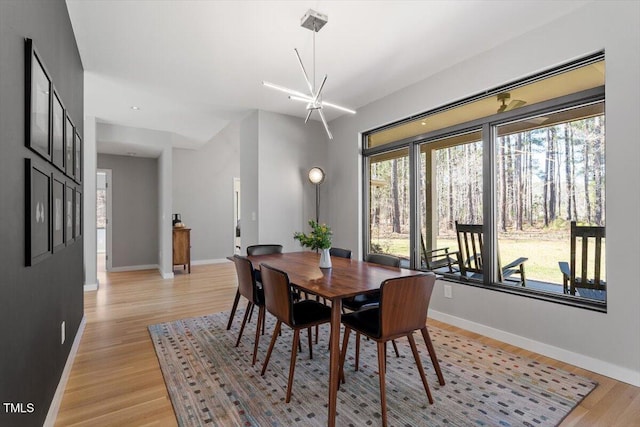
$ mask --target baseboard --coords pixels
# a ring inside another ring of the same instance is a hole
[[[172,279],[174,278],[174,274],[173,272],[165,273],[161,271],[158,269],[163,279]]]
[[[604,361],[547,344],[464,319],[444,313],[433,310],[429,310],[429,317],[439,321],[495,339],[566,363],[597,373],[634,386],[640,386],[640,372],[639,372]]]
[[[223,259],[211,259],[199,260],[191,261],[191,265],[206,265],[213,264],[226,263],[231,262],[231,261],[225,258],[221,258]]]
[[[148,265],[138,265],[130,266],[112,267],[109,272],[125,272],[129,271],[148,270],[152,270],[157,269],[159,268],[158,264],[152,264]]]
[[[53,427],[55,423],[57,416],[63,397],[66,386],[80,343],[86,323],[86,319],[83,315],[83,317],[77,331],[62,374],[53,399],[50,405],[43,427]]]
[[[84,286],[83,288],[85,292],[92,291],[97,291],[99,287],[99,285],[98,283],[95,283],[91,284],[84,284]]]

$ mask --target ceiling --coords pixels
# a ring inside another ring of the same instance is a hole
[[[66,0],[85,72],[85,115],[94,117],[102,123],[168,132],[175,147],[196,148],[211,139],[231,121],[256,108],[305,118],[305,105],[288,99],[286,94],[262,87],[263,80],[307,92],[293,49],[297,48],[311,78],[313,74],[313,33],[300,26],[300,20],[309,8],[328,15],[328,22],[316,36],[316,81],[329,74],[323,93],[325,100],[356,109],[520,35],[583,6],[587,1],[304,1],[286,1]],[[346,113],[325,109],[329,121]],[[110,141],[119,143],[123,155],[129,151],[123,141]],[[98,140],[98,151],[105,146],[107,142]]]

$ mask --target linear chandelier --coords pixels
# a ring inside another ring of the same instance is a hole
[[[313,112],[317,111],[328,135],[329,139],[333,139],[332,133],[330,132],[326,118],[323,111],[323,107],[329,107],[352,114],[356,114],[356,111],[324,100],[322,98],[322,91],[327,80],[327,75],[325,74],[317,91],[315,83],[315,35],[328,21],[328,16],[309,9],[302,18],[301,22],[301,26],[310,30],[313,32],[313,84],[310,80],[300,56],[298,50],[294,48],[295,53],[309,92],[308,94],[265,81],[263,81],[263,85],[270,88],[281,91],[289,95],[289,99],[306,103],[307,114],[304,122],[307,123]]]

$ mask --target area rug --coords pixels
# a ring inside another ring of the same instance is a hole
[[[243,313],[239,310],[231,330],[226,330],[228,312],[148,326],[179,426],[327,426],[328,374],[328,325],[320,326],[319,343],[313,347],[313,360],[309,359],[305,333],[301,336],[302,352],[298,353],[291,403],[285,403],[292,337],[292,331],[285,326],[275,346],[267,372],[261,377],[260,372],[275,322],[274,318],[267,314],[266,333],[261,337],[257,364],[251,367],[256,319],[246,327],[240,346],[234,347]],[[386,388],[389,426],[556,426],[587,395],[598,385],[593,381],[435,327],[428,326],[447,383],[440,387],[421,335],[415,335],[434,401],[434,405],[429,405],[407,339],[398,340],[399,358],[391,350],[388,355]],[[381,425],[376,345],[371,341],[362,340],[359,372],[354,371],[354,339],[352,334],[345,369],[346,383],[341,385],[338,397],[336,426]]]

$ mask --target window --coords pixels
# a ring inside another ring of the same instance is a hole
[[[599,276],[602,285],[592,288],[571,287],[566,271],[571,259],[582,260],[584,255],[571,246],[571,226],[590,226],[604,237],[605,221],[605,175],[604,56],[599,54],[524,80],[369,133],[364,135],[365,203],[368,222],[365,245],[369,252],[381,252],[399,256],[415,269],[436,271],[447,279],[498,290],[600,310],[606,310],[605,241],[585,252],[586,268],[577,261],[574,275]],[[594,268],[596,256],[601,265]]]

